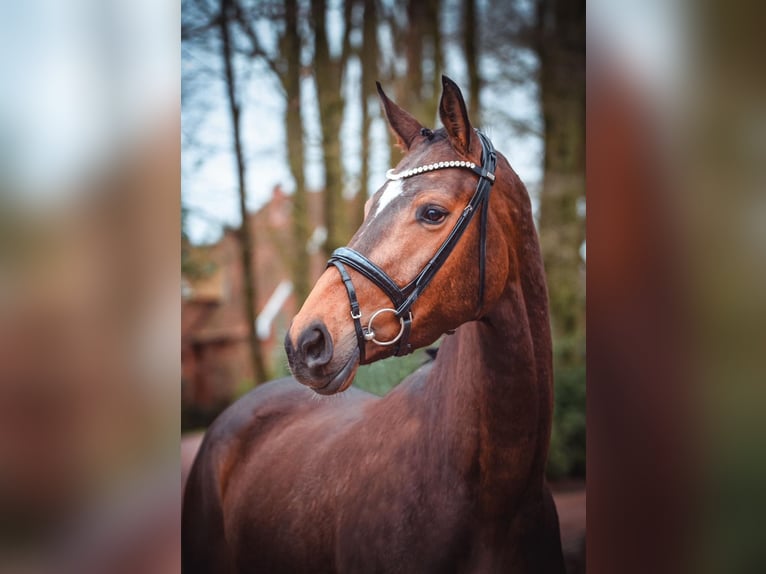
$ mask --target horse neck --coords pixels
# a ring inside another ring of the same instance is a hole
[[[481,320],[465,324],[443,342],[431,372],[428,388],[436,424],[442,427],[448,448],[466,472],[478,472],[483,498],[487,508],[499,510],[516,494],[542,486],[550,436],[552,409],[551,346],[547,294],[538,240],[527,201],[526,208],[515,212],[512,228],[516,231],[510,255],[517,272],[510,274],[502,296]]]

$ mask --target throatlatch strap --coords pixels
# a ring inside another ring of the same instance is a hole
[[[491,174],[491,176],[482,174],[479,185],[487,186],[486,197],[483,202],[481,208],[479,258],[479,302],[477,310],[477,320],[484,305],[485,281],[486,253],[486,233],[489,204],[489,192],[493,183],[495,178],[494,174],[496,170],[497,158],[496,152],[490,140],[482,133],[477,131],[481,141],[483,150],[483,155],[482,159],[483,163],[482,168],[485,174]]]
[[[403,322],[402,335],[397,345],[395,356],[403,356],[413,352],[412,346],[408,343],[411,330],[412,316],[409,312],[402,317]]]
[[[484,302],[485,280],[486,237],[486,229],[488,214],[488,210],[489,200],[483,202],[481,209],[481,218],[480,222],[481,226],[480,232],[479,251],[479,300],[477,314],[480,313]]]

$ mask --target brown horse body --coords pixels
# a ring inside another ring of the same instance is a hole
[[[353,378],[357,353],[345,292],[334,269],[327,269],[294,322],[287,343],[295,379],[284,379],[256,388],[225,412],[208,431],[186,487],[183,517],[183,572],[354,573],[381,572],[475,572],[562,573],[563,567],[556,510],[544,479],[552,413],[551,350],[546,291],[540,253],[526,189],[501,155],[492,194],[487,242],[487,298],[476,321],[476,271],[461,273],[475,258],[479,224],[474,224],[414,309],[413,340],[418,347],[463,324],[444,340],[436,359],[420,368],[382,399],[352,388],[334,397],[319,397],[305,386],[321,390],[340,377]],[[455,108],[463,129],[469,129],[460,92],[446,79],[441,113],[446,128],[416,143],[411,118],[382,96],[390,124],[416,163],[460,148],[460,132],[449,121]],[[370,216],[351,242],[385,263],[386,254],[374,250],[376,215]],[[353,276],[366,317],[385,300],[357,274]],[[421,254],[413,253],[414,261],[392,270],[396,279],[412,274],[448,229],[432,234]],[[452,173],[455,212],[475,183],[470,174]],[[392,219],[407,211],[411,197],[403,197],[388,206]],[[369,362],[391,352],[370,345]],[[300,345],[321,320],[321,349],[315,335]],[[475,157],[475,150],[465,145],[463,157]],[[376,222],[390,230],[393,223]],[[380,191],[370,209],[380,203]]]

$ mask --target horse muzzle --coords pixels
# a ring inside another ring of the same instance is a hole
[[[298,334],[294,344],[289,329],[285,339],[285,348],[290,369],[297,381],[307,386],[319,394],[329,395],[344,391],[351,385],[359,364],[359,351],[355,348],[347,358],[336,357],[332,338],[325,324],[321,321],[314,321]]]

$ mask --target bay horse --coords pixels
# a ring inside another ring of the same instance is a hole
[[[284,343],[293,377],[259,386],[226,410],[208,430],[186,485],[182,522],[183,572],[191,573],[562,573],[564,569],[556,510],[544,477],[552,417],[552,362],[546,282],[528,194],[519,178],[488,138],[471,127],[461,91],[453,81],[443,76],[439,113],[444,127],[431,132],[378,89],[385,116],[405,155],[367,204],[365,220],[346,247],[337,249],[290,327]],[[437,355],[381,399],[351,387],[358,365],[424,347],[446,335]]]

